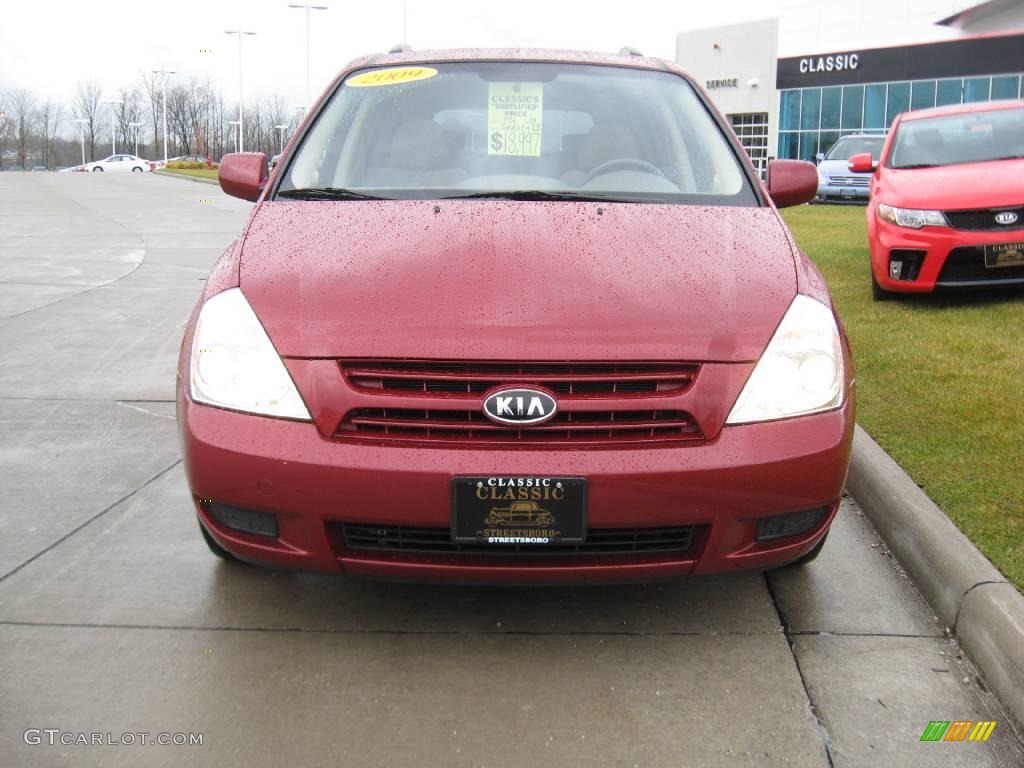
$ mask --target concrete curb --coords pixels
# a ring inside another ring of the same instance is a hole
[[[987,683],[1010,711],[1018,724],[1024,724],[1024,597],[980,552],[879,445],[859,425],[856,430],[847,488],[912,577],[926,599],[985,676]]]
[[[171,173],[161,170],[157,170],[153,173],[165,177],[181,179],[198,183],[211,184],[219,186],[219,180],[208,179],[180,174]]]

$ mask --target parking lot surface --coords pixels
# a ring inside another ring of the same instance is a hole
[[[0,174],[0,629],[0,766],[235,765],[456,766],[1021,766],[1024,751],[1004,713],[851,501],[845,502],[821,558],[806,568],[624,587],[486,588],[373,583],[329,575],[299,574],[219,562],[200,539],[181,465],[174,418],[175,361],[185,321],[216,258],[238,233],[250,207],[209,185],[153,175]],[[933,720],[999,721],[987,743],[920,742],[925,727]],[[142,744],[33,744],[28,729],[56,729],[68,735],[150,733]],[[158,733],[202,734],[202,745],[149,745]]]

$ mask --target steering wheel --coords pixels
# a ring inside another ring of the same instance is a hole
[[[644,160],[633,158],[619,158],[603,162],[593,169],[584,182],[585,185],[596,176],[616,170],[631,168],[665,177],[665,175],[661,169],[654,165]]]

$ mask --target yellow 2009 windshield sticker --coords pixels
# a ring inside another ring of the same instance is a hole
[[[488,155],[502,155],[539,157],[541,153],[543,104],[543,83],[514,83],[490,82],[489,86],[488,103]]]
[[[345,80],[345,86],[366,87],[383,86],[401,84],[429,78],[436,76],[439,72],[433,67],[401,67],[370,71]]]

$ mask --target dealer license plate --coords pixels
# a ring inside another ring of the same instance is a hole
[[[452,482],[452,537],[454,541],[502,545],[534,545],[540,547],[551,544],[583,542],[586,536],[586,511],[587,481],[583,478],[523,476],[455,477]]]
[[[984,246],[985,267],[990,268],[1024,266],[1024,242],[1001,244]]]

